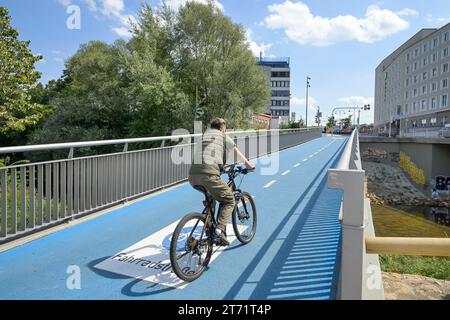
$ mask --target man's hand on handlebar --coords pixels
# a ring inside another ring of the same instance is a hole
[[[248,171],[254,171],[255,169],[255,165],[254,165],[251,163],[247,161],[245,164]]]

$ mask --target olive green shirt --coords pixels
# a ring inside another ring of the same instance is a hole
[[[233,150],[236,146],[233,140],[227,135],[216,129],[209,129],[202,135],[202,140],[197,143],[195,149],[193,162],[188,175],[220,175],[221,169],[226,162],[227,154]]]

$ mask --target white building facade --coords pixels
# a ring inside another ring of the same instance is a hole
[[[376,69],[374,119],[375,131],[381,133],[391,132],[392,135],[407,135],[413,131],[436,130],[450,122],[450,105],[449,101],[450,91],[449,83],[450,73],[449,69],[450,61],[450,24],[438,29],[423,29],[385,59]]]

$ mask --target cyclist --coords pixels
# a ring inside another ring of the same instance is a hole
[[[236,146],[234,142],[230,137],[226,135],[226,123],[224,119],[220,118],[216,118],[211,121],[210,128],[203,135],[201,143],[198,143],[194,155],[194,162],[191,167],[189,173],[189,182],[193,187],[198,186],[204,187],[214,200],[218,201],[222,205],[222,209],[218,218],[218,223],[216,229],[216,239],[221,244],[225,246],[229,245],[226,234],[226,228],[227,222],[234,209],[235,203],[234,195],[226,183],[221,180],[220,176],[228,154],[233,151],[244,163],[249,171],[255,168]]]

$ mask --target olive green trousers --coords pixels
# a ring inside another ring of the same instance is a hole
[[[218,175],[203,174],[199,175],[192,175],[189,177],[189,181],[192,186],[203,186],[208,192],[212,197],[215,200],[222,204],[222,209],[220,214],[218,218],[218,226],[221,230],[226,231],[226,226],[229,219],[234,209],[235,203],[234,195],[231,190],[225,182]]]

